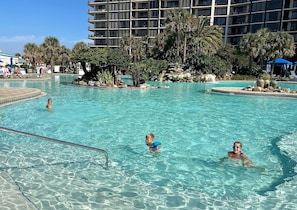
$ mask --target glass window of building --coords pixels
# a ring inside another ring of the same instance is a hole
[[[266,6],[267,10],[280,9],[282,8],[282,1],[278,0],[271,0],[268,2],[267,0],[267,4]]]
[[[158,35],[158,30],[150,30],[149,32],[149,36],[152,36],[157,37]]]
[[[293,7],[297,7],[297,0],[294,0],[293,3]]]
[[[238,7],[233,7],[233,13],[231,14],[239,14],[248,12],[248,10],[246,6],[242,6]]]
[[[179,2],[177,1],[168,1],[167,3],[167,7],[165,8],[170,8],[179,7]]]
[[[223,8],[216,8],[215,11],[215,15],[226,15],[227,13],[227,8],[225,7],[221,7]]]
[[[216,0],[216,5],[226,5],[227,4],[227,0]]]
[[[110,38],[111,37],[118,37],[118,31],[116,30],[113,30],[109,31]]]
[[[297,22],[291,22],[291,25],[290,30],[293,31],[297,31]]]
[[[199,0],[198,5],[199,6],[211,6],[212,2],[211,0]]]
[[[119,23],[119,27],[122,28],[129,28],[129,24],[130,26],[129,21],[120,21]]]
[[[97,7],[96,5],[96,10],[102,11],[106,10],[106,6],[104,5],[98,5]]]
[[[119,19],[129,19],[129,14],[130,16],[129,12],[119,12],[119,16],[118,14]]]
[[[278,23],[268,23],[264,26],[268,28],[273,32],[279,31],[280,27],[280,24]]]
[[[121,37],[122,37],[129,34],[129,30],[120,30],[118,33],[120,38]]]
[[[148,12],[146,11],[141,11],[143,12],[138,12],[138,13],[137,17],[140,18],[147,18],[148,16]]]
[[[118,39],[109,39],[108,43],[109,43],[110,46],[114,46],[118,45]]]
[[[233,1],[231,2],[236,4],[237,3],[241,3],[250,2],[250,0],[231,0]]]
[[[218,18],[214,18],[214,23],[217,25],[225,25],[226,23],[226,18],[224,17],[216,17]]]
[[[259,29],[263,28],[263,24],[254,24],[256,25],[251,25],[250,29],[251,31],[249,32],[253,33],[256,33]]]
[[[159,11],[155,10],[157,11],[150,11],[151,16],[149,17],[154,18],[158,18],[159,14]]]
[[[270,13],[266,13],[266,21],[276,21],[280,19],[281,13],[279,12],[268,12]]]
[[[148,3],[139,3],[138,5],[138,9],[148,9]]]
[[[264,22],[264,14],[262,13],[258,13],[256,14],[252,14],[251,17],[251,22],[255,23],[256,22]]]
[[[240,41],[240,37],[232,37],[234,38],[230,38],[232,44],[234,45],[238,45]]]
[[[265,2],[261,2],[259,3],[253,3],[252,6],[252,12],[263,11],[265,11],[265,7],[266,3]]]
[[[210,16],[211,14],[211,10],[209,9],[200,9],[196,11],[196,16]]]
[[[95,34],[95,36],[100,37],[106,36],[106,35],[105,31],[97,31]]]
[[[106,39],[98,39],[96,40],[95,41],[95,45],[106,45],[107,41],[106,43]]]
[[[118,18],[118,12],[110,12],[109,15],[109,19],[112,20],[117,20]]]
[[[109,28],[118,28],[118,22],[116,21],[111,21],[113,22],[109,22]]]
[[[247,17],[243,16],[239,16],[237,17],[233,17],[232,25],[233,24],[241,24],[245,22],[245,18]]]
[[[149,27],[158,27],[158,21],[156,20],[153,20],[149,21]]]
[[[109,10],[112,11],[118,11],[119,10],[118,5],[119,4],[110,4],[109,6]]]
[[[292,14],[291,19],[297,19],[297,11],[292,11]]]
[[[159,0],[154,0],[156,1],[150,1],[150,8],[158,8],[159,6]]]
[[[119,3],[119,6],[120,10],[129,10],[130,6],[129,3]]]
[[[106,23],[104,22],[102,23],[96,23],[95,26],[97,28],[106,28]]]

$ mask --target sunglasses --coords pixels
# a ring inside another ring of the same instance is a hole
[[[233,146],[233,149],[238,149],[236,150],[240,149],[240,146]]]

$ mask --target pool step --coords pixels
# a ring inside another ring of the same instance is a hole
[[[16,209],[29,210],[33,210],[37,209],[22,193],[19,189],[19,188],[12,179],[6,172],[1,171],[0,174],[0,205],[2,209],[9,209],[14,210],[12,209],[18,210]]]

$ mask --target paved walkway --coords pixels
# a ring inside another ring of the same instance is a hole
[[[46,95],[45,93],[38,89],[34,88],[0,88],[0,107],[12,104],[17,102],[34,98],[39,97]]]
[[[297,98],[297,93],[289,93],[271,92],[263,92],[251,91],[243,90],[243,88],[239,87],[215,87],[210,90],[213,92],[226,94],[233,95],[245,95],[262,96],[267,96],[278,97],[282,97]]]

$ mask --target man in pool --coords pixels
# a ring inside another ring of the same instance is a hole
[[[155,137],[153,133],[150,133],[146,135],[146,144],[149,148],[149,151],[154,152],[158,152],[160,150],[161,144],[160,142],[156,141],[154,141],[154,137]]]
[[[252,161],[243,153],[241,152],[242,148],[242,146],[241,142],[237,141],[233,143],[233,151],[229,151],[228,153],[228,157],[223,158],[221,161],[222,162],[227,159],[230,159],[234,161],[241,160],[244,167],[253,167],[254,165]]]

